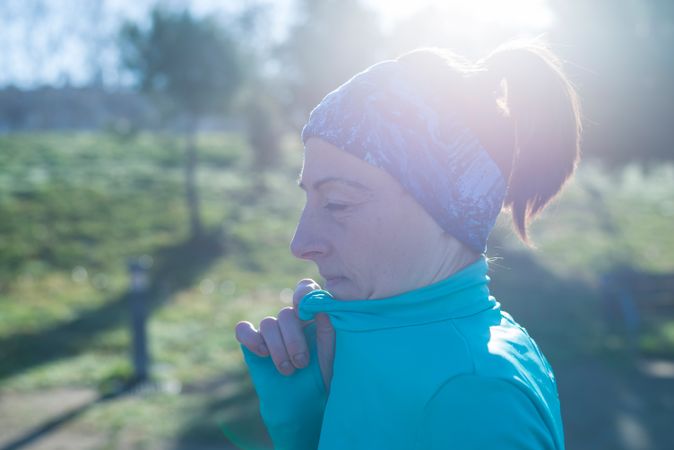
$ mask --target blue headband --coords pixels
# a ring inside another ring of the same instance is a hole
[[[471,131],[460,124],[455,114],[445,112],[441,115],[428,104],[420,90],[401,63],[394,60],[387,60],[376,64],[359,73],[330,93],[313,109],[301,134],[304,144],[311,137],[317,137],[362,159],[370,164],[385,170],[399,182],[445,231],[475,251],[485,253],[488,236],[501,209],[507,185],[499,168]]]

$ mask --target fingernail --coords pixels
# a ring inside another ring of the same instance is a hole
[[[290,362],[286,360],[287,361],[283,361],[280,365],[281,369],[283,369],[283,371],[289,371],[291,367],[291,366]]]
[[[307,355],[304,351],[300,353],[296,354],[293,358],[295,362],[298,366],[305,366],[307,362]]]
[[[268,353],[268,349],[266,345],[264,344],[262,344],[258,346],[258,350],[262,353]]]

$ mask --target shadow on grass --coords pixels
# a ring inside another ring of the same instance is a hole
[[[489,275],[491,279],[489,286],[491,293],[501,305],[501,309],[511,314],[516,321],[529,332],[551,363],[565,364],[582,355],[594,352],[597,348],[599,334],[603,328],[604,317],[597,288],[584,280],[576,278],[566,278],[554,273],[542,263],[541,258],[548,257],[533,250],[504,250],[495,238],[489,243],[496,251],[488,253],[498,259],[490,263]]]
[[[246,368],[242,367],[239,371],[215,381],[209,380],[197,388],[186,387],[183,393],[210,393],[212,398],[199,412],[194,415],[184,427],[182,433],[176,440],[174,444],[175,448],[190,448],[195,444],[218,446],[228,443],[240,450],[273,450],[273,444],[268,434],[260,415],[258,399]],[[218,395],[218,389],[235,386],[237,390],[223,389],[226,394]]]
[[[90,348],[92,338],[98,334],[129,324],[130,296],[128,292],[121,296],[111,299],[99,307],[85,312],[72,320],[35,332],[15,334],[0,340],[0,360],[4,361],[0,367],[0,381],[29,369],[63,358],[72,357]],[[197,240],[188,240],[175,245],[159,249],[152,257],[154,262],[147,295],[147,309],[148,315],[167,301],[172,294],[193,285],[198,276],[209,268],[225,252],[219,230],[206,232],[203,237]]]

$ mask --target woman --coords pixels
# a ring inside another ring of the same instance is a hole
[[[264,317],[257,331],[250,322],[239,322],[235,330],[260,402],[261,415],[277,449],[564,449],[563,427],[554,373],[536,344],[488,292],[486,241],[501,208],[510,210],[517,233],[527,243],[526,225],[560,190],[575,169],[579,157],[581,124],[578,98],[554,54],[540,41],[511,41],[474,64],[451,53],[425,48],[373,65],[328,94],[312,112],[302,132],[305,151],[300,185],[306,192],[306,203],[290,247],[296,257],[314,261],[326,282],[324,289],[310,278],[298,282],[292,307],[283,308],[277,317]]]

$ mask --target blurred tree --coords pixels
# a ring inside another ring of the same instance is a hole
[[[550,6],[555,12],[554,38],[565,44],[557,49],[561,56],[572,61],[568,68],[576,83],[586,107],[587,125],[585,129],[585,154],[598,158],[612,166],[620,166],[631,161],[651,165],[674,160],[674,128],[670,124],[674,115],[674,90],[670,88],[674,73],[674,59],[671,55],[674,44],[674,3],[669,0],[653,0],[641,2],[629,0],[599,0],[588,2],[577,0],[550,0]]]
[[[358,72],[381,59],[385,48],[385,41],[375,13],[367,9],[357,0],[300,0],[299,20],[290,28],[287,40],[277,48],[276,54],[282,64],[282,76],[286,82],[290,96],[290,102],[294,115],[287,117],[298,127],[305,122],[307,113],[329,92],[337,87]]]
[[[280,100],[282,91],[277,75],[268,71],[269,65],[273,62],[269,29],[272,25],[273,8],[260,4],[252,4],[244,7],[235,25],[234,33],[239,37],[239,47],[246,55],[247,73],[245,86],[241,91],[236,108],[244,119],[246,137],[252,154],[250,171],[254,183],[250,192],[252,202],[267,191],[265,173],[271,169],[277,169],[280,162],[280,141],[283,134],[287,129]]]
[[[246,104],[245,109],[246,126],[247,136],[253,152],[253,160],[252,167],[255,172],[262,172],[274,167],[279,163],[280,153],[280,140],[283,130],[279,119],[281,115],[277,103],[273,97],[263,92],[256,92],[251,95]]]
[[[156,8],[151,13],[150,25],[146,30],[133,23],[126,23],[122,28],[120,38],[120,52],[124,66],[134,74],[139,88],[154,99],[167,116],[182,119],[186,138],[185,155],[185,186],[192,238],[200,238],[203,232],[199,208],[199,197],[196,182],[197,153],[196,140],[199,120],[206,115],[224,113],[229,109],[236,91],[243,81],[245,71],[242,57],[229,33],[220,25],[212,20],[193,17],[188,11],[179,13]]]

